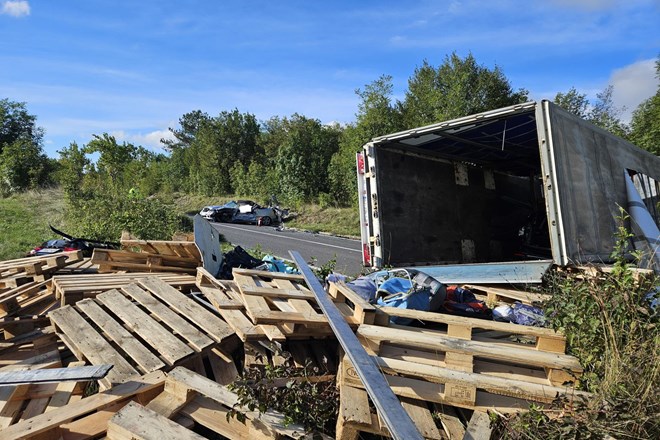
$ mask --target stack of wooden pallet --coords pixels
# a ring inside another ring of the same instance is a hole
[[[0,374],[20,371],[27,382],[0,386],[0,438],[124,439],[213,438],[305,438],[303,426],[285,424],[284,416],[272,410],[262,414],[240,406],[238,396],[226,387],[247,370],[292,363],[315,372],[304,381],[336,381],[340,392],[337,439],[389,435],[348,358],[343,356],[328,320],[302,276],[235,268],[233,281],[218,280],[200,266],[199,256],[188,243],[123,240],[124,246],[141,252],[123,251],[121,258],[113,256],[98,261],[103,273],[90,273],[90,263],[70,258],[41,262],[0,262],[3,277],[13,279],[47,273],[48,279],[31,279],[0,291],[0,308],[4,313],[0,326]],[[481,424],[486,410],[505,412],[524,410],[531,404],[548,405],[556,396],[580,397],[572,386],[581,372],[580,364],[565,353],[565,339],[551,330],[440,314],[372,306],[343,283],[331,283],[327,289],[330,297],[382,373],[425,439],[458,438]],[[57,368],[73,371],[85,365],[113,366],[99,381],[83,377],[70,381],[37,384],[35,371]],[[473,291],[491,303],[542,300],[542,295],[490,286],[470,286]],[[396,326],[389,321],[394,316],[414,319],[414,326]],[[29,304],[42,294],[50,299],[36,308]],[[245,413],[245,422],[227,416],[235,410]],[[286,387],[291,378],[284,378],[271,385]]]

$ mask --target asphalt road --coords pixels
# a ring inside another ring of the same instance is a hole
[[[234,245],[239,245],[246,249],[255,248],[258,244],[262,251],[286,259],[290,259],[289,250],[297,250],[308,262],[312,262],[312,258],[316,259],[314,265],[319,266],[324,264],[336,256],[337,262],[335,270],[346,275],[353,276],[360,273],[362,269],[361,245],[359,241],[326,235],[288,230],[279,230],[275,227],[263,227],[252,225],[217,223],[211,222],[212,226],[222,234],[226,240]]]

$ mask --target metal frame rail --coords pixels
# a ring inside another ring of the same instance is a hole
[[[304,277],[307,284],[314,294],[321,309],[327,318],[334,333],[353,365],[360,379],[364,385],[381,418],[385,423],[393,438],[397,440],[423,440],[422,436],[394,393],[389,386],[384,376],[361,344],[344,318],[326,293],[324,289],[299,252],[290,250],[289,252]]]

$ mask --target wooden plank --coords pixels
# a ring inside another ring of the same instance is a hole
[[[234,268],[233,271],[234,274],[249,276],[254,275],[270,279],[279,279],[299,281],[304,281],[303,275],[293,274],[289,274],[277,272],[272,272],[256,270],[252,269]]]
[[[134,402],[130,402],[112,417],[108,423],[107,436],[109,440],[202,440],[205,438],[152,411]]]
[[[252,318],[253,323],[258,324],[255,319],[256,316],[265,315],[271,312],[265,299],[257,296],[247,295],[242,297],[248,315]],[[274,325],[262,324],[260,327],[270,340],[286,340],[286,337],[278,327]],[[258,287],[255,282],[250,276],[241,275],[242,271],[234,271],[235,280],[251,287]],[[260,273],[262,271],[255,271]]]
[[[114,367],[102,382],[110,384],[120,383],[132,376],[139,374],[104,338],[100,336],[92,326],[76,311],[70,305],[53,311],[49,314],[54,325],[69,338],[68,339],[74,346],[70,347],[74,353],[79,352],[92,364],[98,365],[109,364],[113,364]]]
[[[491,436],[492,430],[490,427],[490,418],[486,412],[478,411],[474,411],[466,430],[463,440],[489,440]]]
[[[51,382],[76,381],[100,380],[105,377],[114,365],[96,365],[94,366],[86,366],[66,368],[58,368],[42,370],[5,372],[0,372],[0,386],[24,384],[29,384]]]
[[[217,342],[221,342],[233,334],[232,329],[221,319],[199,304],[184,295],[163,281],[157,278],[150,277],[145,279],[140,280],[139,284],[166,303],[173,309],[193,322]]]
[[[68,404],[72,394],[78,384],[74,382],[63,382],[58,384],[55,391],[51,397],[47,407],[43,412],[48,412],[53,410],[64,406]],[[77,361],[69,363],[68,367],[80,367],[85,365],[85,361]]]
[[[172,365],[195,352],[189,347],[164,328],[157,322],[147,314],[132,303],[117,290],[112,290],[97,296],[97,301],[100,301],[126,324],[130,330],[136,333],[154,349],[160,353],[168,365]]]
[[[577,359],[572,356],[555,353],[550,353],[516,347],[472,341],[449,337],[440,332],[430,331],[419,331],[412,329],[393,328],[369,325],[359,326],[358,333],[362,337],[376,341],[386,340],[391,341],[400,341],[411,346],[430,350],[460,353],[467,354],[489,359],[494,359],[514,363],[558,369],[568,369],[575,372],[581,372],[582,368]]]
[[[180,336],[187,340],[190,345],[196,350],[200,352],[215,342],[205,335],[174,311],[159,301],[153,296],[143,290],[135,284],[131,284],[120,289],[127,294],[147,309],[150,313],[154,315],[163,323],[176,332]],[[181,292],[177,292],[178,295],[182,296]]]
[[[427,406],[426,402],[405,398],[401,398],[401,404],[414,422],[416,427],[425,439],[441,440],[443,437],[440,433]]]
[[[111,390],[93,395],[86,398],[11,426],[1,432],[5,439],[29,439],[44,434],[51,433],[58,429],[60,425],[67,423],[83,415],[105,408],[134,396],[146,393],[152,390],[162,388],[165,377],[163,373],[159,371],[141,377],[137,377],[130,381],[116,386]]]
[[[137,365],[141,369],[144,374],[162,368],[166,365],[136,338],[121,325],[118,323],[92,299],[87,299],[77,302],[76,307],[86,314],[93,322],[101,328],[105,335],[117,344]]]

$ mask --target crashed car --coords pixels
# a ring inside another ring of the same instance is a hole
[[[52,239],[45,242],[29,251],[27,256],[39,256],[50,255],[63,252],[69,252],[81,250],[84,257],[90,257],[95,248],[110,249],[118,249],[120,245],[119,243],[108,242],[81,238],[75,238],[50,226],[51,231],[63,237],[59,239]]]
[[[213,220],[213,218],[217,210],[221,209],[224,206],[220,205],[209,205],[211,206],[206,206],[201,209],[199,213],[202,217],[208,220]]]
[[[208,218],[213,221],[218,222],[253,224],[258,224],[266,226],[276,223],[281,222],[281,214],[278,209],[270,207],[262,207],[255,202],[248,200],[235,200],[215,208],[210,214]]]

